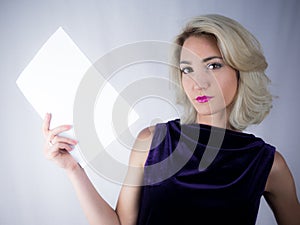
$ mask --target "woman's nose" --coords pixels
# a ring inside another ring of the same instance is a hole
[[[194,89],[199,90],[205,90],[210,86],[210,82],[207,76],[207,74],[202,74],[196,73],[192,78],[194,82]]]
[[[200,83],[202,84],[195,83],[194,88],[197,90],[206,90],[209,86],[210,85],[206,82],[204,83]]]

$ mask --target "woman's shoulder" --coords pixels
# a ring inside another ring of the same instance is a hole
[[[153,126],[146,127],[144,128],[138,133],[137,138],[140,139],[148,139],[154,136],[153,135],[155,129],[155,125],[151,125]]]
[[[144,128],[139,132],[137,136],[131,152],[130,160],[130,164],[133,165],[140,166],[144,166],[145,163],[147,159],[149,151],[150,151],[152,142],[155,135],[156,133],[156,139],[160,139],[159,138],[158,136],[162,136],[165,134],[166,130],[165,130],[167,126],[171,126],[175,124],[179,123],[179,119],[172,119],[174,120],[169,120],[165,122],[159,122],[154,125],[149,126]]]
[[[275,153],[273,165],[267,181],[264,195],[268,203],[271,206],[279,224],[299,224],[300,218],[300,205],[297,197],[296,188],[295,184],[294,179],[283,156],[277,151]]]
[[[281,153],[280,153],[276,150],[274,155],[274,159],[272,167],[268,178],[266,187],[266,191],[272,193],[274,192],[274,188],[276,188],[280,186],[284,186],[282,182],[289,180],[291,178],[291,174],[287,164],[284,158]]]
[[[146,139],[151,142],[154,136],[155,132],[165,131],[166,127],[172,127],[176,126],[179,127],[180,125],[180,119],[170,119],[172,120],[168,120],[165,122],[159,122],[154,125],[152,125],[148,127],[143,128],[138,134],[137,137],[137,139]]]
[[[151,126],[143,128],[140,132],[139,132],[137,136],[130,155],[130,159],[129,163],[132,167],[133,166],[143,167],[146,161],[151,145],[154,133],[155,127],[156,126]]]

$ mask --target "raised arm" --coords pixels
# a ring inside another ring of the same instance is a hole
[[[65,169],[70,180],[73,185],[81,205],[88,220],[91,225],[120,225],[135,225],[138,213],[140,186],[138,182],[141,182],[143,177],[143,166],[150,148],[152,137],[150,129],[143,130],[138,136],[132,151],[130,158],[130,167],[139,167],[139,173],[134,172],[134,175],[129,168],[125,183],[134,177],[135,187],[127,186],[122,187],[118,201],[117,209],[115,210],[102,198],[96,190],[83,169],[77,163],[69,153],[72,149],[72,145],[76,145],[77,141],[59,136],[60,133],[70,129],[71,127],[67,125],[57,127],[51,130],[49,128],[51,119],[51,115],[47,114],[43,124],[43,130],[46,140],[44,150],[46,158],[53,160],[61,167]],[[140,151],[141,148],[145,151]]]
[[[297,197],[295,185],[294,180],[290,171],[283,157],[280,153],[276,152],[273,165],[267,181],[265,192],[264,196],[266,200],[271,208],[279,225],[300,225],[300,205]]]

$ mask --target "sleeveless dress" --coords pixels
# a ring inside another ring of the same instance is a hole
[[[275,148],[254,135],[198,124],[180,125],[180,119],[156,125],[151,147],[145,164],[144,175],[137,225],[236,225],[255,224],[261,197],[264,191],[265,185],[274,160]]]

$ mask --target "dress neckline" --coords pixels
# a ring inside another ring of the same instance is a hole
[[[174,119],[173,122],[175,122],[177,126],[182,127],[184,127],[189,128],[187,127],[196,128],[200,128],[201,130],[205,130],[211,132],[211,131],[219,133],[220,132],[224,133],[224,132],[229,135],[232,135],[240,137],[255,137],[255,135],[248,133],[246,133],[242,131],[238,131],[230,129],[218,127],[206,124],[199,123],[195,123],[181,124],[180,119],[178,118],[176,119]]]

